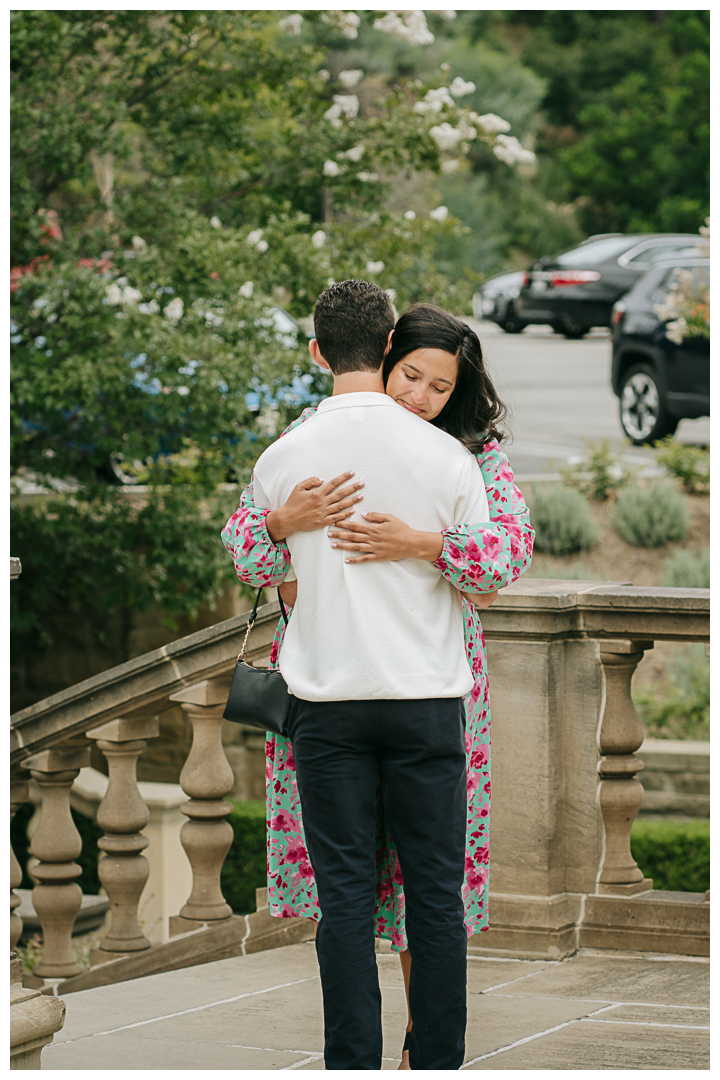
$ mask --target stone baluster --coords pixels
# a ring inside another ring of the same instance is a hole
[[[41,978],[62,978],[78,974],[82,971],[73,954],[71,943],[72,929],[82,901],[81,889],[75,880],[81,873],[81,867],[74,862],[82,849],[82,842],[70,813],[70,789],[81,768],[90,764],[90,746],[66,744],[34,754],[23,763],[39,786],[42,798],[40,821],[31,841],[31,852],[39,861],[32,872],[39,882],[33,890],[33,903],[42,928],[44,947],[41,959],[34,972]]]
[[[644,733],[631,696],[632,676],[645,650],[653,646],[647,642],[610,640],[599,642],[600,658],[604,679],[603,708],[599,729],[599,748],[602,755],[598,764],[600,778],[598,798],[605,830],[604,854],[596,891],[602,894],[631,895],[652,889],[652,880],[645,878],[632,856],[630,845],[631,827],[643,801],[643,788],[636,775],[645,765],[634,753],[642,744]]]
[[[21,885],[23,876],[22,869],[11,846],[10,851],[10,948],[12,952],[15,948],[22,932],[23,925],[22,919],[16,910],[21,905],[21,899],[12,891]],[[19,779],[11,776],[10,787],[10,816],[11,822],[20,806],[28,800],[28,784],[26,779]]]
[[[233,839],[233,828],[225,819],[233,807],[224,797],[233,787],[234,776],[225,754],[221,739],[222,717],[229,689],[229,679],[225,677],[207,680],[177,692],[170,699],[180,703],[192,722],[193,736],[192,747],[180,776],[180,784],[191,800],[180,809],[189,819],[181,829],[181,841],[190,862],[193,874],[193,885],[190,897],[178,916],[171,920],[171,933],[176,934],[202,923],[230,918],[232,911],[221,893],[220,876],[223,863]]]
[[[107,791],[98,808],[96,821],[106,833],[97,843],[105,855],[98,863],[98,874],[110,902],[111,923],[98,948],[91,953],[92,963],[101,963],[120,955],[137,952],[150,948],[150,943],[141,930],[138,918],[139,901],[149,875],[149,861],[140,853],[148,846],[148,839],[140,832],[149,821],[149,812],[138,788],[136,771],[137,761],[148,740],[160,734],[158,716],[137,719],[117,718],[87,732],[88,737],[94,740],[108,762],[109,783]]]

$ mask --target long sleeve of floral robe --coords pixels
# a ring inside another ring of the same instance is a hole
[[[448,581],[463,592],[487,592],[515,581],[530,566],[534,534],[524,500],[514,481],[508,460],[496,442],[489,442],[478,458],[486,487],[491,516],[490,523],[460,523],[444,531],[443,551],[435,564]],[[490,715],[485,644],[477,609],[465,599],[463,603],[466,653],[475,681],[465,700],[468,801],[465,877],[463,887],[467,935],[486,930],[489,862],[490,753]],[[320,919],[313,872],[307,855],[291,743],[286,739],[268,734],[266,772],[267,789],[269,903],[272,914],[282,917],[302,916]],[[223,543],[231,554],[240,580],[256,587],[280,585],[291,563],[286,542],[272,543],[265,522],[268,511],[253,506],[252,482],[242,494],[239,507],[222,532]],[[389,939],[397,951],[407,948],[405,929],[405,903],[401,871],[395,846],[386,826],[379,796],[376,809],[376,890],[375,921],[376,936]],[[271,666],[276,666],[284,634],[284,623],[279,623],[271,653]],[[309,408],[288,430],[309,419],[315,412]]]

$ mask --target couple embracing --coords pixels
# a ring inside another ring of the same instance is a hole
[[[277,585],[293,613],[278,629],[270,663],[278,665],[293,696],[286,738],[268,735],[267,772],[269,899],[273,915],[314,917],[324,1008],[326,1069],[381,1069],[382,1056],[381,997],[375,953],[375,937],[388,938],[400,955],[408,1000],[408,1026],[400,1069],[459,1069],[465,1050],[467,936],[487,927],[490,720],[484,640],[477,612],[529,567],[533,536],[527,510],[498,442],[503,409],[486,370],[479,340],[470,327],[433,305],[415,305],[396,322],[387,293],[361,280],[329,286],[316,302],[311,355],[333,375],[333,395],[302,415],[259,459],[250,485],[222,534],[241,581],[256,587]]]

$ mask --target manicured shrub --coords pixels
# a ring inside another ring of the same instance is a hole
[[[679,549],[666,559],[663,566],[662,585],[669,587],[710,589],[710,549],[706,548],[699,552],[686,549]]]
[[[531,521],[536,533],[535,540],[535,549],[556,556],[570,554],[587,549],[599,541],[599,530],[592,517],[588,501],[579,491],[557,485],[548,487],[536,487],[529,498]]]
[[[565,484],[598,501],[606,501],[628,482],[631,474],[619,456],[612,454],[608,438],[595,442],[588,443],[585,453],[577,459],[570,459],[570,466],[559,469]]]
[[[613,521],[620,536],[630,545],[640,547],[657,547],[683,539],[687,533],[689,522],[686,500],[674,485],[661,481],[646,487],[635,485],[629,486],[619,493],[614,504]]]
[[[225,861],[221,875],[221,886],[224,897],[235,913],[244,914],[256,911],[255,889],[267,886],[266,833],[265,803],[260,801],[233,802],[233,810],[227,819],[233,827],[234,839]]]
[[[706,820],[678,821],[670,819],[639,819],[632,824],[631,845],[632,854],[645,876],[652,878],[655,890],[703,892],[710,888],[710,822]]]
[[[675,645],[675,655],[667,666],[668,679],[662,686],[644,685],[633,691],[633,701],[647,736],[657,738],[709,740],[710,734],[710,674],[709,659],[704,655],[704,645],[679,645]]]
[[[679,443],[674,436],[668,436],[657,444],[659,449],[655,459],[663,466],[668,474],[678,481],[689,494],[709,492],[710,470],[709,453],[702,447]]]

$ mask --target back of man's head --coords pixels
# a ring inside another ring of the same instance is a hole
[[[348,280],[331,285],[318,297],[314,312],[314,329],[320,352],[329,365],[333,374],[338,375],[356,371],[378,371],[382,365],[390,332],[394,326],[393,308],[387,293],[377,285],[360,280]]]

